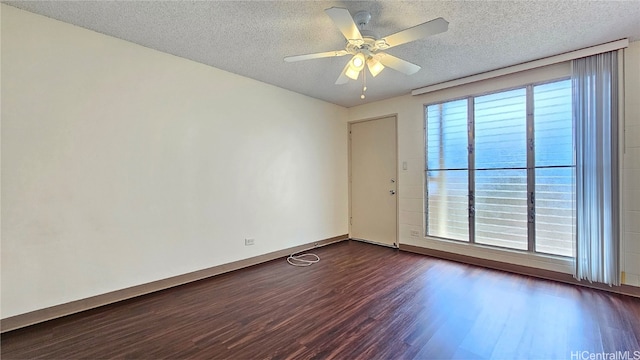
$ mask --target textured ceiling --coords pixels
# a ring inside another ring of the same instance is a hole
[[[282,1],[2,1],[13,6],[225,70],[336,104],[348,107],[409,93],[412,89],[582,48],[624,38],[640,41],[640,0],[626,1],[563,1],[552,1]],[[373,17],[368,26],[382,37],[438,17],[443,17],[450,23],[448,32],[389,49],[388,53],[422,66],[422,70],[410,77],[387,68],[376,78],[368,77],[367,99],[360,100],[361,81],[351,81],[344,85],[333,85],[349,57],[328,58],[289,63],[282,61],[285,56],[344,49],[345,40],[323,10],[333,6],[344,7],[353,13],[367,9]]]

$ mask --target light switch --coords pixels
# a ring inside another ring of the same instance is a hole
[[[402,168],[403,170],[407,170],[408,168],[407,162],[405,161],[403,161],[402,164]]]

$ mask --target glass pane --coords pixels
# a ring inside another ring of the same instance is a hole
[[[467,99],[427,106],[427,169],[468,169],[467,143],[468,145],[467,122]]]
[[[573,146],[572,103],[571,80],[569,80],[534,86],[534,109],[535,155],[536,166],[566,165],[574,165]]]
[[[475,240],[478,243],[505,247],[524,250],[528,249],[527,238],[528,234],[527,225],[527,195],[526,191],[527,183],[526,170],[483,170],[476,171],[475,196],[476,233]]]
[[[435,171],[431,170],[427,172],[428,197],[427,198],[427,234],[430,235],[444,238],[468,241],[469,237],[468,232],[468,170],[449,170]]]
[[[563,256],[574,256],[575,230],[575,205],[574,170],[571,166],[564,168],[548,168],[535,170],[536,182],[535,190],[536,194],[535,202],[536,206],[536,251]]]
[[[501,168],[526,167],[526,89],[516,89],[508,91],[478,97],[474,98],[475,133],[475,168]]]

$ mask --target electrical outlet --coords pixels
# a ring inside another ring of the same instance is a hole
[[[419,231],[413,230],[412,229],[410,233],[411,237],[419,237]]]
[[[255,244],[255,239],[251,238],[245,238],[245,246],[250,246]]]

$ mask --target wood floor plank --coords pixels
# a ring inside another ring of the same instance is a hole
[[[451,262],[420,255],[353,241],[346,241],[315,250],[322,260],[308,268],[293,267],[281,259],[2,334],[0,338],[2,359],[69,359],[92,358],[155,359],[509,359],[520,358],[569,359],[572,351],[640,351],[640,299]]]

